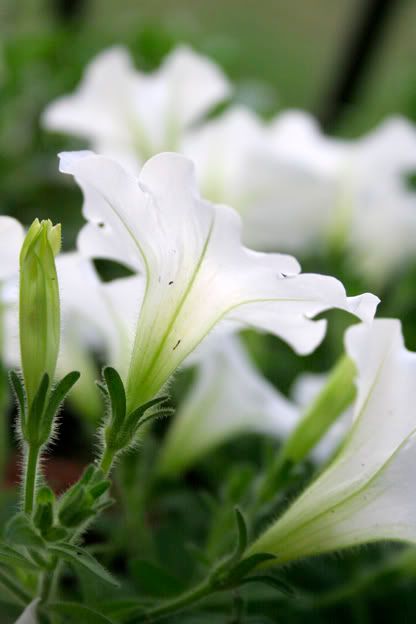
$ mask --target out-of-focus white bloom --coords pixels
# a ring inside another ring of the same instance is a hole
[[[230,335],[221,337],[207,353],[201,354],[196,381],[175,416],[161,452],[159,473],[171,476],[184,470],[208,451],[238,434],[252,432],[283,438],[292,430],[298,418],[298,409],[272,386],[256,369],[237,336]]]
[[[416,195],[407,188],[405,176],[416,169],[416,128],[404,119],[391,118],[365,137],[355,140],[336,140],[322,135],[313,119],[301,113],[287,113],[277,117],[270,129],[270,143],[277,162],[270,158],[263,158],[262,165],[257,167],[266,180],[275,173],[278,179],[282,172],[288,172],[286,196],[279,193],[279,183],[275,184],[271,191],[252,213],[254,218],[261,225],[261,214],[273,215],[273,206],[285,206],[275,211],[275,240],[283,251],[297,251],[321,243],[345,247],[360,270],[375,278],[382,278],[396,268],[404,258],[414,254],[414,242],[416,230]]]
[[[311,459],[315,461],[319,464],[323,464],[336,452],[351,426],[353,419],[352,409],[350,408],[339,416],[319,442],[314,448],[311,453]],[[291,397],[295,405],[302,411],[306,409],[316,398],[324,387],[328,378],[328,374],[318,374],[306,373],[300,375],[295,382],[294,386],[291,393]]]
[[[326,470],[270,528],[249,548],[249,554],[260,552],[275,553],[280,563],[363,543],[386,539],[416,542],[416,503],[414,474],[416,469],[416,422],[413,409],[416,399],[416,354],[405,350],[399,322],[394,320],[377,320],[371,325],[357,325],[347,330],[345,348],[357,367],[357,397],[354,409],[354,424],[342,449]]]
[[[228,82],[219,68],[208,59],[194,52],[189,48],[182,46],[171,52],[157,71],[148,74],[137,71],[127,50],[121,47],[114,47],[99,54],[87,67],[83,80],[74,94],[60,98],[49,106],[44,113],[43,122],[47,128],[77,135],[88,140],[91,147],[99,153],[110,156],[137,172],[144,161],[158,152],[179,149],[183,132],[204,115],[215,105],[227,97],[230,89]]]
[[[14,218],[7,216],[0,216],[0,282],[17,275],[19,268],[19,256],[24,237],[24,230],[22,225]]]
[[[228,319],[241,326],[248,325],[272,332],[287,341],[300,353],[310,352],[319,344],[325,332],[325,320],[314,321],[310,318],[327,309],[336,307],[350,311],[363,319],[372,319],[378,300],[371,294],[348,298],[342,285],[338,280],[327,276],[308,274],[299,275],[300,268],[296,260],[290,256],[254,252],[242,246],[240,240],[240,220],[237,213],[225,206],[211,204],[198,197],[192,163],[186,157],[170,153],[160,154],[146,163],[138,180],[114,161],[88,152],[64,154],[61,159],[61,170],[74,176],[84,193],[84,215],[89,222],[82,231],[79,240],[80,249],[91,256],[114,258],[144,273],[145,288],[127,383],[130,410],[154,396],[185,358],[220,321]]]

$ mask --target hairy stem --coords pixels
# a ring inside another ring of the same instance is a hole
[[[31,515],[33,511],[35,494],[37,476],[37,472],[40,452],[40,448],[33,445],[29,445],[25,472],[24,489],[24,510],[26,514]]]
[[[146,612],[144,618],[147,623],[155,622],[160,619],[177,613],[195,604],[215,591],[215,590],[207,579],[193,589],[168,602]],[[139,619],[138,622],[143,621]]]

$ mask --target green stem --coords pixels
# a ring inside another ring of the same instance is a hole
[[[215,591],[208,579],[193,589],[168,602],[146,612],[144,616],[146,623],[154,622],[160,619],[174,614],[188,608]],[[143,621],[139,619],[138,621]]]
[[[0,584],[4,586],[23,606],[31,602],[32,596],[23,589],[12,579],[7,575],[4,571],[0,570]]]
[[[110,473],[115,456],[115,452],[110,449],[106,447],[102,456],[100,462],[99,466],[106,476]]]
[[[33,511],[37,476],[37,471],[40,452],[40,447],[32,445],[29,445],[25,475],[24,490],[24,510],[26,514],[31,515]]]

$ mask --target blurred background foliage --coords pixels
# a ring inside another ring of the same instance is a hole
[[[392,0],[385,2],[356,0],[26,0],[0,0],[0,213],[16,216],[27,226],[35,216],[63,222],[65,249],[72,248],[81,222],[81,194],[70,179],[57,173],[56,152],[85,146],[73,139],[48,133],[40,128],[39,116],[53,98],[72,91],[79,81],[85,65],[103,48],[120,43],[129,47],[138,68],[151,71],[177,43],[188,43],[220,64],[236,86],[236,98],[267,118],[286,108],[301,108],[314,113],[330,133],[352,138],[368,131],[390,114],[403,114],[416,122],[416,0]],[[244,487],[238,480],[248,465],[251,476],[264,461],[258,439],[253,438],[228,445],[208,458],[177,487],[156,502],[152,513],[157,517],[167,514],[171,523],[158,522],[154,539],[166,569],[173,568],[185,580],[196,571],[183,543],[184,533],[195,539],[206,529],[206,502],[189,493],[189,488],[214,490],[224,511],[210,537],[215,545],[215,530],[226,533],[234,503],[240,500],[239,488]],[[415,611],[413,562],[399,582],[390,583],[392,571],[382,566],[376,583],[367,579],[365,599],[359,594],[331,610],[315,610],[306,617],[303,603],[290,608],[290,622],[404,622]],[[255,360],[265,375],[286,393],[300,369],[327,370],[342,351],[342,333],[351,319],[339,312],[330,312],[330,334],[315,354],[301,360],[277,339],[248,333],[245,337]],[[382,546],[343,555],[342,561],[332,556],[293,567],[287,574],[296,584],[312,593],[317,588],[330,589],[353,578],[355,583],[396,547]],[[416,267],[409,266],[383,293],[382,314],[402,317],[409,348],[416,349]],[[248,611],[272,618],[252,620],[260,622],[289,621],[286,602],[281,603],[271,593],[249,590]],[[304,260],[308,270],[329,272],[342,278],[351,295],[367,286],[333,259],[331,266],[317,254],[316,258]],[[80,425],[69,415],[57,454],[88,454]],[[188,379],[182,375],[177,378],[175,393],[179,399]],[[238,621],[215,615],[215,610],[208,616],[211,623]],[[179,622],[205,622],[202,615],[171,620]],[[133,584],[144,583],[137,566],[132,568]],[[144,455],[142,463],[151,462],[151,449]],[[99,530],[108,531],[105,517]],[[234,460],[235,469],[230,472],[230,458]],[[112,531],[119,525],[112,517]],[[223,482],[218,491],[218,474]]]

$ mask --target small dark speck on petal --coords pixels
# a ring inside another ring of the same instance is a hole
[[[173,348],[173,351],[178,347],[181,342],[181,340],[179,339],[176,344]]]
[[[173,285],[174,283],[174,281],[170,280],[172,281],[169,281],[168,285]]]
[[[99,228],[104,228],[105,226],[104,222],[98,222],[97,225]]]

